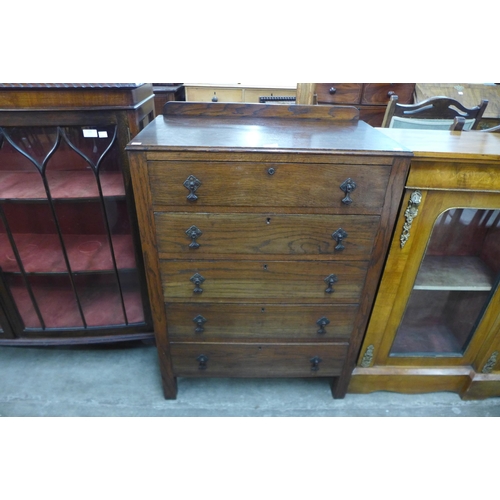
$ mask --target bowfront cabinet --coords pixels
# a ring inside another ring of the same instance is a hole
[[[414,151],[400,214],[384,273],[359,359],[351,381],[350,392],[368,392],[376,390],[388,390],[412,393],[444,390],[458,392],[464,399],[500,395],[499,350],[500,324],[500,139],[498,135],[479,132],[464,133],[407,131],[400,133],[391,131],[385,133]]]
[[[127,158],[124,150],[126,143],[154,116],[152,85],[102,84],[42,85],[14,84],[0,89],[0,322],[0,344],[35,344],[109,341],[151,337],[152,329]]]
[[[163,113],[128,145],[131,167],[155,326],[155,331],[166,398],[176,397],[176,377],[329,377],[332,381],[333,397],[343,397],[354,365],[378,281],[409,164],[410,153],[358,119],[358,110],[348,107],[286,105],[167,103]]]

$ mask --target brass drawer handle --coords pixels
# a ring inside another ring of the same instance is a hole
[[[197,315],[194,319],[193,317],[193,321],[197,326],[195,329],[195,333],[203,333],[204,331],[204,326],[203,328],[204,323],[208,320],[201,315]]]
[[[348,178],[340,185],[340,189],[345,192],[345,196],[342,200],[342,203],[349,205],[354,201],[350,198],[350,194],[355,190],[357,186],[355,182],[355,181],[350,178]]]
[[[187,199],[190,201],[195,201],[199,198],[198,197],[195,193],[201,184],[202,184],[201,181],[191,174],[185,181],[183,184],[189,191],[189,196],[188,194]]]
[[[332,287],[334,283],[336,283],[338,280],[337,276],[333,274],[332,274],[323,280],[328,284],[328,286],[325,290],[325,293],[333,293],[334,291]]]
[[[323,317],[316,321],[316,323],[321,327],[317,330],[317,333],[321,335],[326,334],[326,330],[323,328],[331,322],[325,317]]]
[[[207,363],[209,359],[206,355],[202,354],[196,358],[196,361],[198,361],[198,369],[201,370],[206,370],[207,368]]]
[[[193,291],[195,293],[202,294],[203,290],[200,285],[205,281],[204,277],[198,273],[195,273],[190,279],[190,281],[194,283],[195,287]]]
[[[189,248],[194,249],[198,249],[201,245],[195,240],[203,234],[202,231],[196,226],[194,225],[192,226],[186,230],[186,234],[190,237],[192,241],[189,245]]]
[[[348,237],[348,233],[344,230],[342,228],[338,228],[332,235],[332,237],[337,243],[337,244],[334,249],[338,251],[341,251],[345,249],[344,245],[342,243],[343,240]]]
[[[311,367],[311,371],[319,371],[319,363],[323,360],[317,356],[314,357],[310,359]]]

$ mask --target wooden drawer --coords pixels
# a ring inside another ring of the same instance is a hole
[[[316,86],[316,92],[318,104],[359,104],[361,100],[362,90],[362,83],[318,83]]]
[[[398,95],[398,102],[402,104],[413,102],[413,95],[415,84],[399,83],[365,83],[363,93],[361,104],[376,105],[386,105],[392,95]]]
[[[262,344],[186,343],[170,343],[174,376],[243,377],[309,377],[336,376],[340,375],[347,351],[348,343],[314,344]],[[312,370],[313,364],[311,360],[317,356],[320,360],[317,365],[317,370]],[[204,357],[206,361],[201,360],[201,370],[200,365],[200,356]]]
[[[192,300],[199,302],[228,301],[249,301],[295,302],[358,303],[368,266],[368,261],[313,262],[303,261],[286,262],[280,261],[177,261],[161,260],[160,266],[165,302],[174,302]],[[327,281],[331,275],[335,275],[336,282],[330,287]],[[198,287],[195,283],[198,274],[204,278]],[[200,287],[202,292],[193,292]],[[332,288],[330,293],[325,291]]]
[[[254,341],[300,341],[307,342],[346,341],[350,337],[358,308],[356,304],[338,305],[281,305],[263,303],[257,304],[221,304],[169,303],[166,308],[169,335],[170,341],[195,342]]]
[[[290,163],[212,162],[176,162],[153,161],[148,163],[151,191],[155,206],[171,206],[188,207],[194,210],[199,210],[203,207],[293,207],[326,208],[335,213],[380,213],[384,201],[386,189],[391,170],[389,166],[379,165],[319,164],[306,165]],[[341,187],[350,178],[356,186],[350,197],[353,203],[347,204],[343,200],[347,197]],[[196,200],[189,200],[190,191],[186,186],[191,180],[198,186],[195,192]]]
[[[213,257],[214,254],[227,255],[236,255],[240,258],[261,255],[287,255],[302,258],[325,256],[325,258],[366,260],[370,258],[373,242],[379,223],[379,216],[335,215],[295,215],[268,213],[256,214],[178,213],[156,212],[155,219],[160,258],[167,258],[177,256],[201,259]]]
[[[243,89],[239,88],[227,88],[205,87],[186,87],[186,101],[207,102],[243,102]]]

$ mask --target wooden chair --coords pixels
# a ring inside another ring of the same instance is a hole
[[[393,95],[388,103],[382,124],[383,128],[407,128],[430,129],[459,130],[468,130],[477,129],[480,120],[488,104],[488,100],[482,100],[480,105],[473,108],[467,108],[455,99],[443,96],[433,97],[419,103],[413,104],[399,104],[397,95]]]

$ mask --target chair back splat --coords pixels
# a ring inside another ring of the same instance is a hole
[[[397,95],[392,95],[388,104],[382,124],[383,128],[407,128],[430,129],[459,130],[468,130],[477,129],[480,121],[488,104],[488,100],[482,100],[480,105],[471,108],[467,108],[458,101],[452,98],[441,96],[433,97],[419,103],[413,104],[399,104]]]

